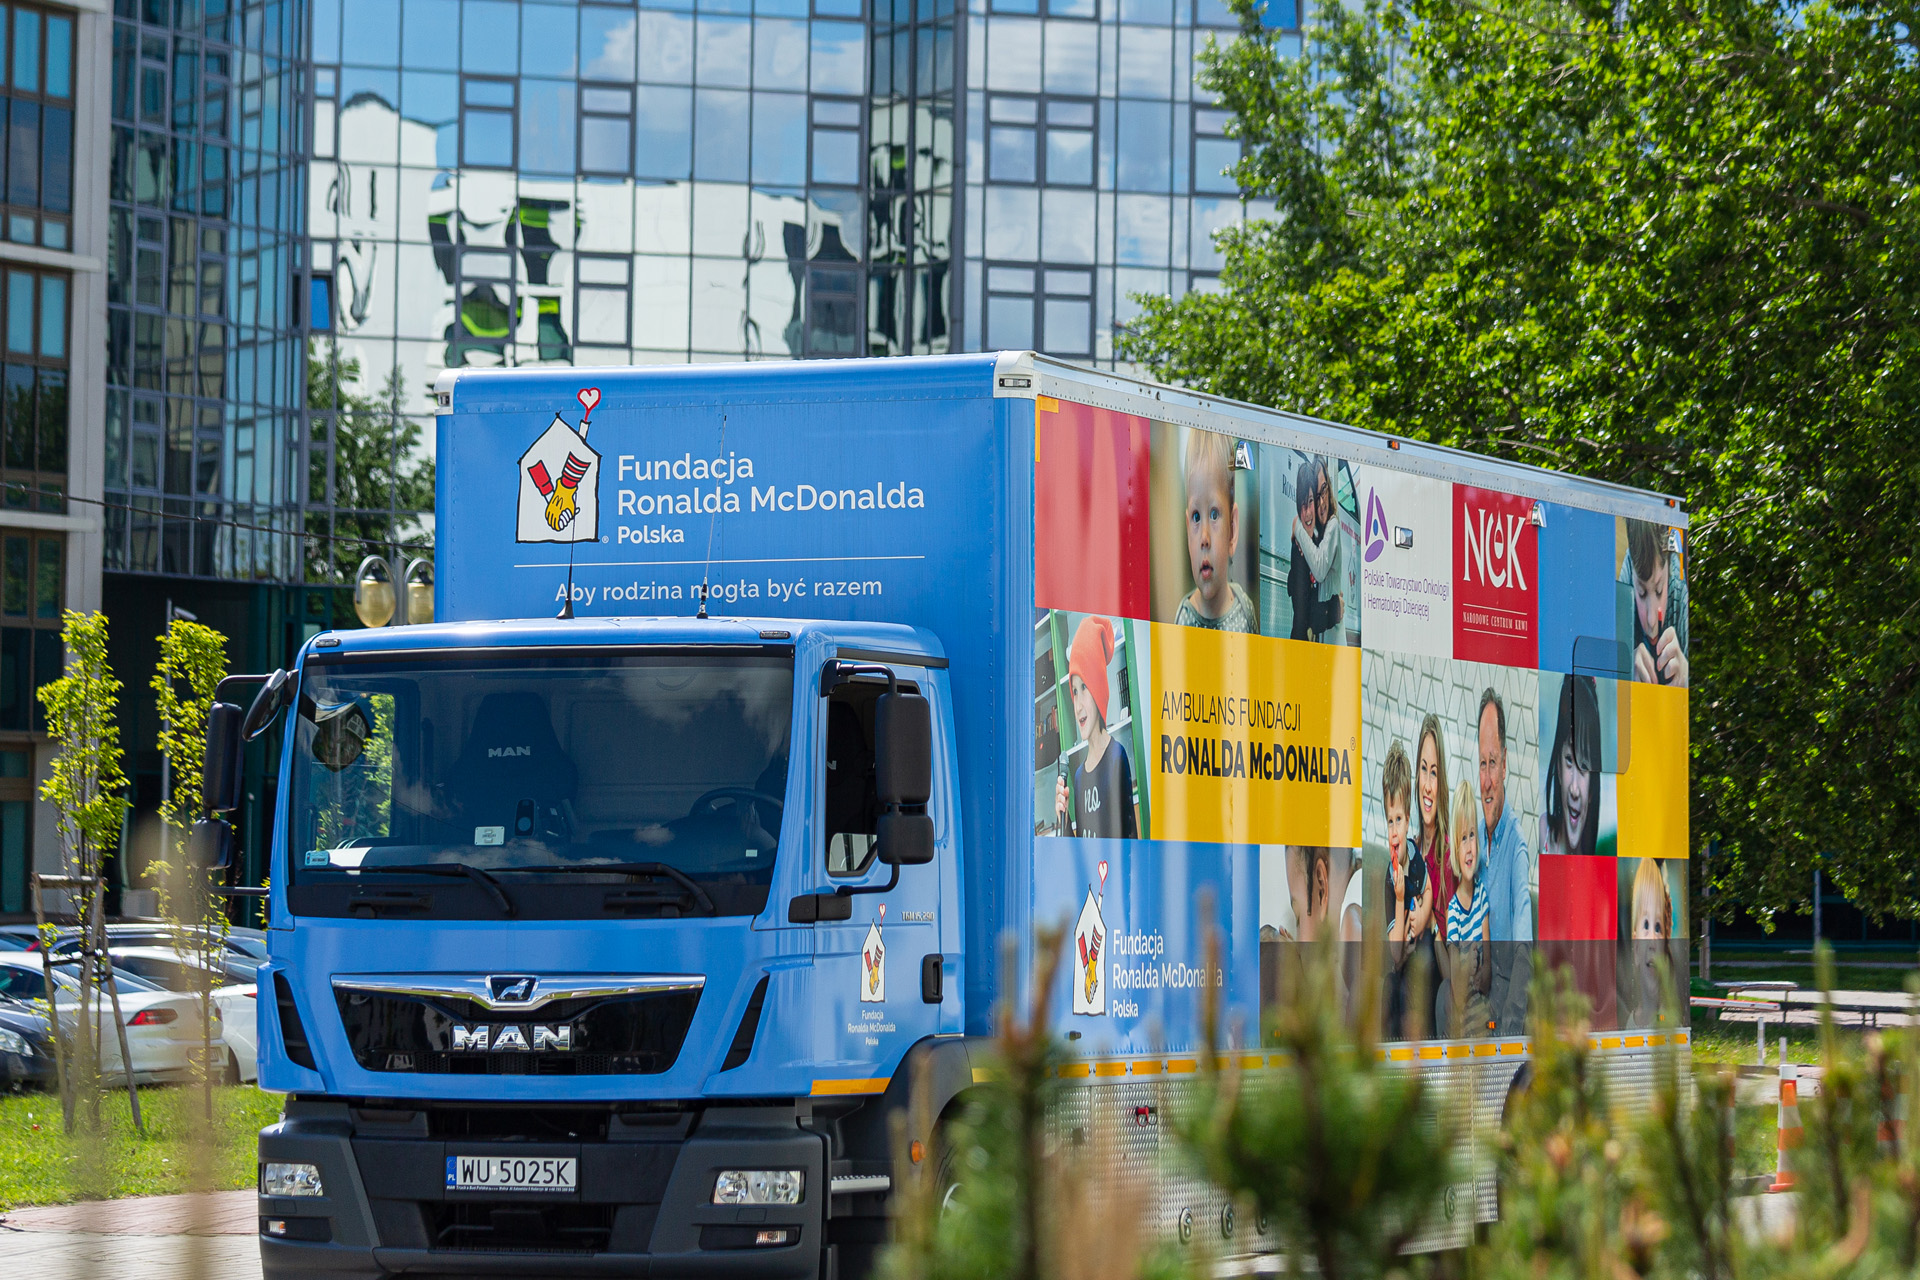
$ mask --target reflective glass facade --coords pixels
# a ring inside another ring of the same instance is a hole
[[[1195,82],[1198,55],[1211,37],[1225,44],[1237,31],[1238,21],[1220,0],[972,0],[967,32],[965,304],[959,344],[969,350],[1031,347],[1066,358],[1111,363],[1115,332],[1138,312],[1135,294],[1174,294],[1216,287],[1221,261],[1212,234],[1240,222],[1249,212],[1227,171],[1239,158],[1239,144],[1225,136],[1227,116]],[[1269,0],[1261,20],[1287,30],[1298,25],[1293,0]]]
[[[116,0],[113,36],[108,292],[108,384],[105,465],[107,570],[274,580],[298,574],[295,540],[268,531],[299,527],[295,466],[302,429],[303,375],[296,281],[302,258],[303,182],[297,57],[302,6],[292,0],[242,6],[237,0]]]
[[[1235,27],[1221,0],[958,0],[820,0],[116,0],[108,487],[139,509],[108,522],[109,569],[288,582],[342,582],[367,543],[431,538],[432,383],[443,368],[547,363],[604,364],[911,354],[1030,345],[1066,357],[1109,362],[1135,293],[1209,288],[1220,265],[1211,235],[1247,212],[1224,169],[1238,156],[1221,112],[1192,86],[1196,51]],[[324,534],[302,543],[233,524]],[[1293,26],[1288,0],[1270,0],[1268,20]]]

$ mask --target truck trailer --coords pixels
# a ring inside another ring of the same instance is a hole
[[[1433,1242],[1457,1239],[1495,1209],[1485,1142],[1528,1055],[1529,974],[1564,966],[1591,1007],[1596,1050],[1622,1103],[1650,1091],[1656,1053],[1688,1051],[1670,1011],[1687,969],[1687,515],[1674,499],[1011,352],[938,358],[651,368],[451,370],[438,380],[435,623],[318,633],[287,672],[230,680],[209,719],[209,809],[233,810],[241,742],[281,726],[259,1007],[259,1081],[288,1100],[259,1140],[261,1252],[267,1277],[416,1273],[804,1277],[866,1274],[886,1233],[893,1118],[921,1080],[937,1127],[988,1069],[991,1010],[1033,974],[1036,930],[1065,930],[1052,1007],[1075,1126],[1098,1128],[1149,1180],[1156,1231],[1213,1233],[1216,1256],[1272,1251],[1214,1190],[1158,1159],[1159,1117],[1198,1076],[1203,1001],[1216,999],[1244,1067],[1278,1071],[1259,1033],[1295,947],[1329,946],[1348,998],[1381,1011],[1382,1055],[1467,1104],[1474,1124]]]

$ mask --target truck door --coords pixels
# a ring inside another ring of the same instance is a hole
[[[878,816],[874,727],[875,701],[889,687],[884,679],[862,675],[833,688],[823,701],[821,824],[821,846],[817,851],[827,884],[853,889],[850,920],[815,924],[816,990],[825,997],[820,1016],[832,1019],[823,1043],[837,1045],[841,1062],[877,1068],[923,1037],[940,1031],[940,1005],[923,999],[923,964],[939,953],[940,863],[895,868],[880,861],[877,838]],[[898,670],[900,691],[933,694],[912,668]],[[936,768],[935,795],[929,809],[939,823],[947,805]],[[945,857],[952,844],[936,824],[937,844]]]

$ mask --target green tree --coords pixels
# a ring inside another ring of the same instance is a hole
[[[1693,820],[1697,846],[1719,837],[1714,905],[1768,913],[1805,903],[1815,856],[1850,897],[1876,915],[1915,910],[1914,839],[1920,789],[1920,572],[1913,531],[1920,512],[1920,438],[1906,428],[1920,404],[1920,244],[1910,178],[1920,160],[1920,94],[1913,8],[1833,0],[1778,6],[1751,0],[1377,0],[1322,7],[1297,59],[1247,16],[1244,36],[1205,54],[1206,75],[1245,139],[1237,179],[1275,212],[1223,237],[1224,293],[1144,302],[1123,352],[1176,382],[1380,429],[1679,494],[1691,510]]]
[[[64,615],[62,636],[67,656],[66,674],[42,687],[38,695],[46,710],[49,736],[59,748],[38,794],[52,807],[80,935],[90,942],[79,953],[80,986],[72,1036],[65,1033],[63,1020],[49,1011],[66,1077],[62,1084],[64,1114],[71,1129],[75,1100],[84,1100],[93,1130],[98,1132],[101,1073],[101,991],[111,1000],[123,1066],[130,1064],[111,971],[100,963],[105,940],[102,865],[119,841],[128,804],[116,709],[122,686],[108,663],[106,616],[69,610]]]
[[[327,488],[326,455],[316,449],[310,459],[309,489],[316,507],[331,506],[307,514],[307,546],[309,581],[348,583],[361,560],[368,554],[388,555],[396,542],[417,556],[431,551],[432,537],[426,519],[434,509],[435,462],[422,454],[423,431],[417,420],[405,414],[405,378],[396,366],[376,394],[361,393],[362,368],[358,360],[342,359],[337,345],[314,339],[308,357],[308,403],[311,410],[330,411],[328,433],[333,463],[331,497]]]
[[[213,1048],[214,1005],[211,990],[230,927],[223,901],[213,893],[215,872],[182,855],[191,826],[204,815],[202,787],[207,718],[217,690],[228,669],[225,636],[209,626],[175,617],[160,637],[160,658],[150,682],[161,724],[158,746],[166,767],[167,786],[160,802],[164,856],[150,868],[160,893],[162,914],[174,923],[173,946],[188,972],[193,973],[202,1022],[202,1048],[196,1068],[207,1119],[212,1117],[212,1090],[216,1069]]]

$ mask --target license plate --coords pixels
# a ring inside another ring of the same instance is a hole
[[[446,1161],[446,1188],[450,1190],[555,1193],[572,1193],[577,1191],[577,1162],[576,1158],[465,1156],[447,1156]]]

